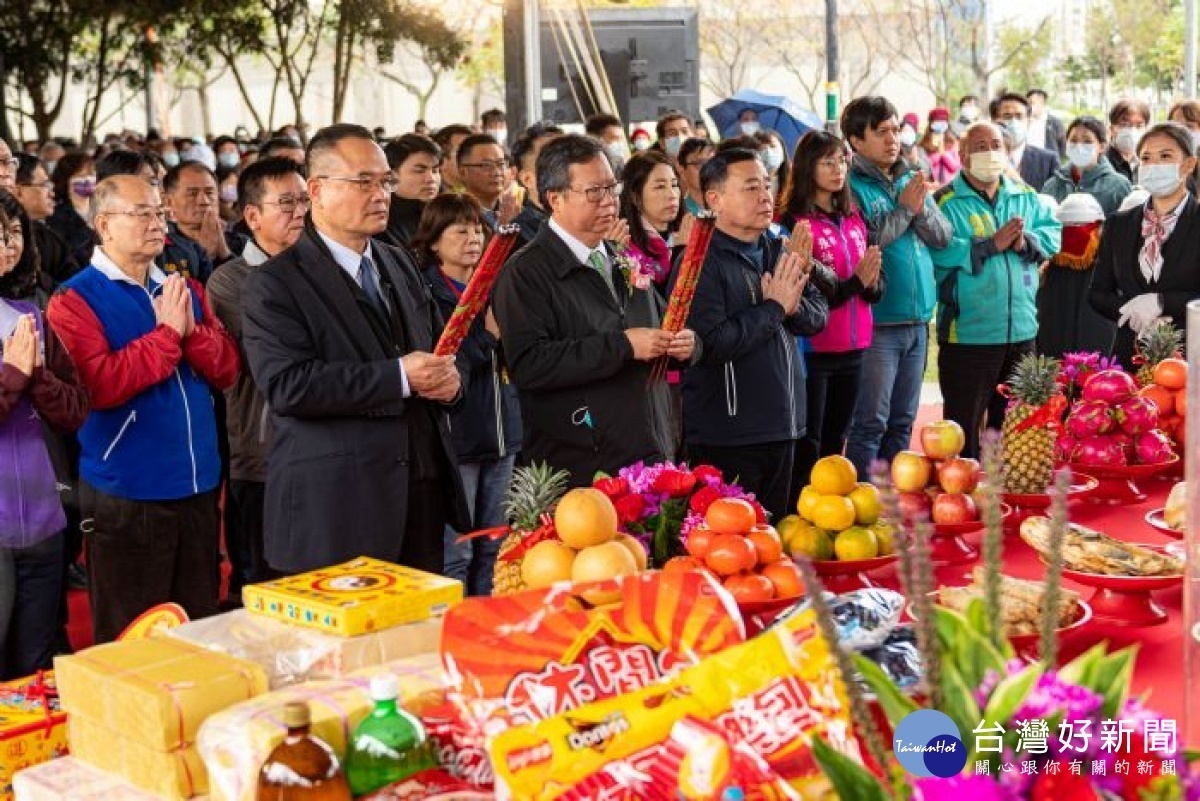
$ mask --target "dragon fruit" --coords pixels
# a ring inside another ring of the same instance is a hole
[[[1078,463],[1087,466],[1100,466],[1123,465],[1127,464],[1125,452],[1120,442],[1109,436],[1090,436],[1081,439],[1077,454]]]
[[[1093,373],[1087,377],[1083,386],[1082,399],[1100,401],[1112,405],[1119,405],[1135,395],[1138,390],[1137,384],[1131,375],[1119,369],[1110,369]]]
[[[1136,396],[1124,402],[1117,408],[1115,416],[1122,431],[1128,434],[1136,436],[1152,430],[1158,428],[1160,415],[1156,402],[1144,397]]]
[[[1112,439],[1120,445],[1125,455],[1127,463],[1134,463],[1136,451],[1135,444],[1135,437],[1128,433],[1119,430],[1109,435]]]
[[[1113,431],[1115,424],[1110,414],[1108,403],[1096,400],[1080,400],[1073,405],[1066,425],[1069,433],[1073,436],[1080,439],[1087,437],[1106,434]]]
[[[1171,440],[1166,434],[1159,430],[1150,430],[1136,437],[1136,456],[1139,463],[1148,465],[1159,464],[1170,461],[1174,458],[1175,454]]]
[[[1056,441],[1055,452],[1055,458],[1057,462],[1068,463],[1073,462],[1078,449],[1078,440],[1072,436],[1064,434]]]

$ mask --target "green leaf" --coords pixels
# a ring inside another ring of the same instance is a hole
[[[1039,662],[1028,666],[1019,672],[1001,680],[990,695],[983,713],[983,719],[989,722],[1007,722],[1044,672],[1044,667]]]
[[[1058,673],[1059,677],[1063,682],[1091,688],[1090,678],[1098,661],[1104,657],[1107,649],[1107,641],[1097,644],[1078,656],[1066,665],[1059,669]]]
[[[1119,714],[1128,694],[1137,652],[1137,646],[1131,646],[1106,657],[1099,662],[1095,670],[1096,676],[1096,689],[1104,698],[1102,713],[1107,717],[1112,718]]]
[[[857,653],[851,653],[851,659],[855,667],[877,697],[880,707],[893,727],[909,714],[920,708],[898,688],[876,663]]]
[[[956,723],[966,745],[968,734],[975,729],[981,718],[979,707],[975,699],[973,686],[964,681],[962,674],[951,664],[943,663],[942,670],[943,709],[939,710],[945,713]],[[968,764],[974,759],[972,747],[968,749]]]
[[[890,801],[889,795],[879,780],[863,766],[830,746],[819,736],[814,736],[812,740],[813,756],[833,786],[838,798],[859,801]]]
[[[989,669],[1002,674],[1005,664],[1005,658],[992,644],[986,635],[973,628],[967,619],[957,612],[935,605],[935,617],[939,638],[944,644],[944,652],[950,656],[949,661],[957,666],[966,682],[974,687],[980,684]]]

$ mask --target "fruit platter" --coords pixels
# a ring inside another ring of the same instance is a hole
[[[1146,522],[1154,528],[1173,537],[1181,538],[1185,535],[1187,514],[1186,505],[1186,482],[1181,481],[1174,485],[1168,496],[1165,507],[1152,510],[1145,515]]]

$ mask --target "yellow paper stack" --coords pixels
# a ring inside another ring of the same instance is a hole
[[[206,648],[256,663],[267,673],[271,690],[307,681],[341,678],[356,671],[406,657],[436,652],[439,645],[442,620],[438,618],[392,627],[353,637],[345,637],[292,625],[240,609],[212,617],[187,623],[170,631],[169,635]]]
[[[338,754],[343,754],[355,728],[372,708],[367,690],[370,676],[382,672],[391,672],[398,677],[401,690],[400,702],[406,710],[418,715],[442,700],[445,692],[438,655],[430,654],[397,660],[341,680],[310,682],[281,689],[235,705],[210,717],[201,728],[197,744],[207,769],[212,797],[224,801],[254,801],[257,775],[262,763],[287,732],[282,719],[283,707],[290,701],[306,701],[310,708],[313,734],[327,743]]]
[[[20,772],[14,780],[15,795],[16,801],[160,801],[158,796],[133,786],[114,774],[103,772],[73,757],[63,757]]]
[[[208,777],[195,746],[197,731],[208,717],[239,702],[256,697],[267,690],[267,675],[257,664],[213,652],[170,636],[105,644],[74,655],[57,658],[55,663],[62,706],[69,716],[68,725],[72,754],[78,759],[117,774],[144,789],[169,799],[185,799],[207,792]]]

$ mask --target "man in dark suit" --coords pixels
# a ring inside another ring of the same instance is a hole
[[[621,184],[616,181],[600,141],[584,136],[566,135],[546,143],[536,160],[537,184],[542,206],[552,214],[529,244],[513,256],[500,275],[494,294],[495,313],[511,374],[519,393],[524,429],[523,454],[531,463],[544,462],[570,472],[572,485],[590,485],[597,470],[615,474],[620,467],[642,460],[659,460],[670,450],[666,438],[669,401],[665,381],[649,382],[652,364],[664,355],[687,363],[697,350],[695,333],[685,329],[674,335],[661,330],[661,302],[652,286],[641,288],[626,278],[604,238],[616,220]]]
[[[1000,126],[1011,163],[1024,182],[1039,192],[1059,166],[1059,159],[1054,152],[1029,144],[1027,140],[1030,112],[1030,103],[1023,95],[1008,92],[992,102],[990,110],[992,120]]]
[[[246,277],[243,293],[244,344],[256,384],[266,394],[275,434],[268,465],[264,541],[266,561],[277,571],[294,574],[365,554],[433,572],[443,570],[443,526],[467,530],[470,524],[449,437],[446,407],[461,397],[461,380],[452,358],[431,355],[440,321],[426,286],[406,253],[372,239],[387,228],[389,200],[396,183],[384,154],[367,128],[339,123],[317,132],[308,146],[307,163],[311,211],[298,242]]]
[[[1029,140],[1032,145],[1055,152],[1061,161],[1066,156],[1066,142],[1065,127],[1061,119],[1051,113],[1047,105],[1047,93],[1038,87],[1027,91],[1026,97],[1030,104]]]

